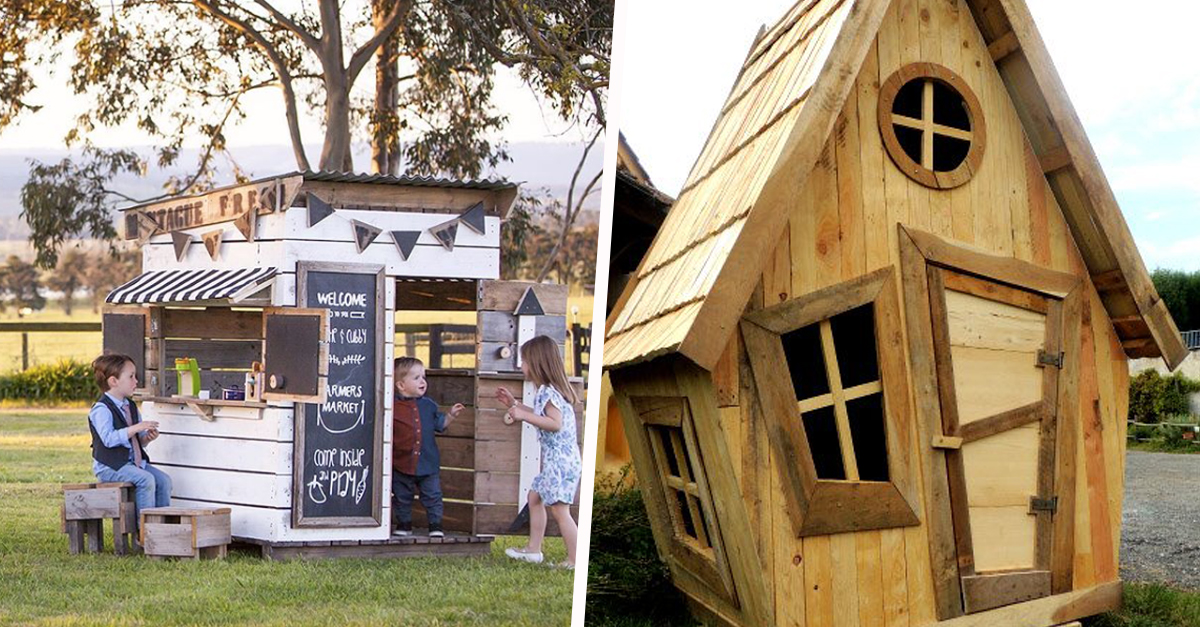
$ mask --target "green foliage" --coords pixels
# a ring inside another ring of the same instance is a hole
[[[1106,614],[1084,621],[1085,627],[1200,627],[1200,594],[1178,590],[1159,584],[1129,584],[1124,587],[1123,607],[1119,611]]]
[[[1189,414],[1189,395],[1200,390],[1200,381],[1192,380],[1179,373],[1164,377],[1154,370],[1146,370],[1133,377],[1130,382],[1129,409],[1129,418],[1137,422],[1150,423],[1162,422],[1172,416]]]
[[[40,278],[36,268],[15,255],[10,255],[5,265],[0,267],[0,311],[4,311],[5,301],[19,309],[28,308],[35,310],[41,310],[45,305],[45,299],[39,292]]]
[[[62,360],[56,363],[32,367],[26,371],[0,375],[0,398],[8,400],[23,400],[32,405],[42,405],[92,400],[99,395],[91,368],[88,364],[72,360]]]
[[[671,582],[667,567],[659,558],[640,490],[632,485],[630,465],[626,465],[618,476],[597,477],[593,501],[592,528],[589,558],[586,613],[588,624],[605,625],[647,624],[660,625],[693,624],[682,598]]]
[[[1200,329],[1200,271],[1190,273],[1177,270],[1160,269],[1155,269],[1151,276],[1153,284],[1166,305],[1180,331]]]

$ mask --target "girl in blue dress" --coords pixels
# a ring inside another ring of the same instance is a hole
[[[577,527],[569,509],[575,497],[582,471],[581,455],[578,447],[574,406],[579,400],[572,387],[568,384],[562,358],[557,345],[549,336],[536,336],[521,346],[522,367],[525,378],[538,386],[532,407],[517,402],[511,393],[502,387],[497,390],[496,398],[508,408],[507,416],[513,419],[528,422],[537,428],[542,454],[542,472],[533,480],[528,497],[530,521],[530,537],[526,547],[505,549],[510,558],[536,563],[543,562],[542,545],[547,519],[547,507],[555,518],[567,549],[567,559],[561,566],[573,569],[576,556]]]

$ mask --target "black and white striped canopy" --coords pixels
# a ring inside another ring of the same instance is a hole
[[[105,300],[109,303],[119,304],[187,302],[229,298],[248,286],[263,284],[277,273],[275,267],[262,268],[213,269],[197,270],[160,270],[146,272],[111,292]]]

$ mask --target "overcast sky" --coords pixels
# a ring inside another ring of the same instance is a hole
[[[1103,166],[1148,267],[1200,270],[1200,65],[1200,40],[1193,26],[1200,21],[1200,4],[1169,0],[1140,0],[1132,11],[1129,3],[1115,0],[1027,0],[1034,17]],[[623,0],[622,53],[618,101],[621,128],[657,187],[675,196],[703,144],[760,24],[776,22],[793,0],[739,0],[734,11],[727,2],[686,0]]]

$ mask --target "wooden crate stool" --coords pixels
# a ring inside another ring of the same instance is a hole
[[[219,559],[226,557],[228,544],[231,540],[231,508],[196,508],[162,507],[142,510],[140,530],[142,543],[146,556],[155,558],[176,557]]]
[[[118,555],[125,555],[131,552],[135,520],[135,489],[132,483],[124,482],[102,483],[67,484],[62,485],[64,498],[61,510],[63,532],[67,534],[70,554],[85,552],[100,552],[104,550],[103,519],[112,519],[114,552]]]

